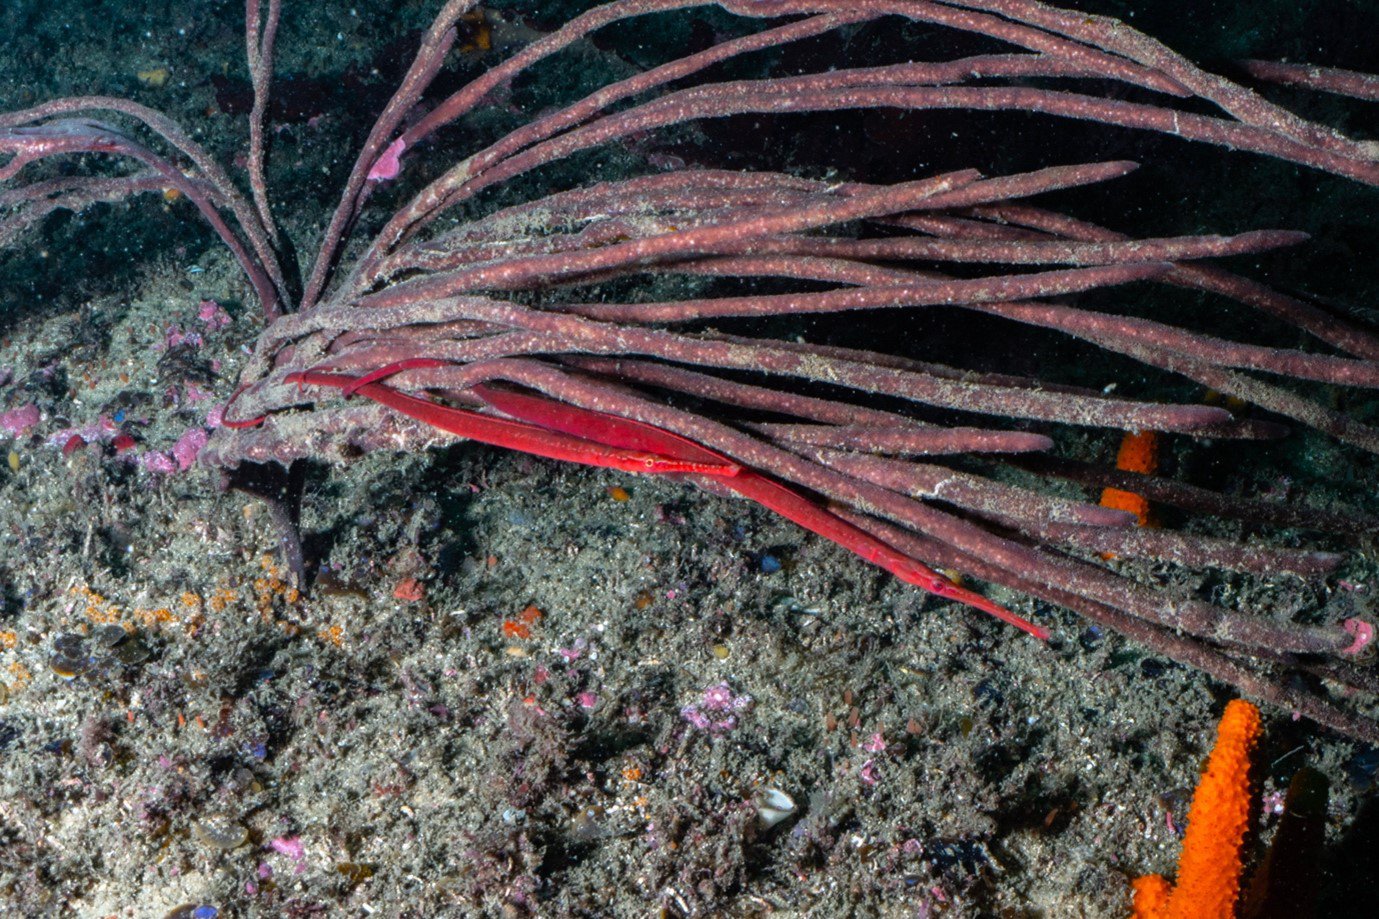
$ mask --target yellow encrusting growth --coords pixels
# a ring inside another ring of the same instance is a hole
[[[1152,875],[1135,879],[1132,919],[1231,919],[1235,917],[1243,867],[1242,850],[1249,823],[1251,792],[1250,774],[1251,756],[1262,729],[1258,708],[1241,699],[1229,702],[1220,722],[1217,740],[1194,796],[1180,858],[1177,883],[1171,888],[1163,877]]]

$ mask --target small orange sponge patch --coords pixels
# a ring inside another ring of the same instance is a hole
[[[1119,470],[1151,475],[1157,471],[1159,454],[1159,433],[1152,431],[1128,432],[1124,435],[1118,451],[1116,466]],[[1153,526],[1149,502],[1143,497],[1135,493],[1113,488],[1105,488],[1100,500],[1102,506],[1135,514],[1139,526]]]
[[[1132,919],[1231,919],[1235,916],[1243,869],[1242,850],[1248,826],[1251,795],[1250,772],[1251,756],[1262,730],[1258,708],[1240,699],[1229,702],[1218,728],[1218,736],[1192,802],[1180,860],[1177,884],[1170,888],[1167,881],[1156,874],[1135,880]]]

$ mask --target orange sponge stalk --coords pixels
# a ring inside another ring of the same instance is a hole
[[[1229,702],[1219,725],[1217,741],[1194,796],[1180,858],[1177,884],[1165,898],[1168,883],[1154,875],[1136,880],[1133,919],[1231,919],[1235,916],[1243,867],[1242,850],[1248,828],[1251,796],[1250,758],[1262,730],[1258,708],[1241,699]]]
[[[1116,466],[1119,470],[1151,475],[1157,471],[1159,462],[1160,438],[1158,433],[1153,431],[1127,432],[1123,437],[1118,452]],[[1105,488],[1100,500],[1102,506],[1135,514],[1139,526],[1153,526],[1150,504],[1143,496],[1116,488]]]

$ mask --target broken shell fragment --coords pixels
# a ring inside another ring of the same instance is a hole
[[[757,799],[757,810],[759,822],[763,829],[769,829],[796,813],[797,806],[793,798],[783,791],[775,788],[767,788],[761,792]]]

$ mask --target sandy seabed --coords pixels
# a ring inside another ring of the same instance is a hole
[[[0,683],[0,916],[224,916],[1124,916],[1130,876],[1173,869],[1185,807],[1229,689],[1051,608],[998,589],[991,595],[1055,631],[1048,647],[969,610],[924,595],[762,510],[669,481],[567,467],[464,444],[312,470],[302,523],[324,573],[307,595],[289,584],[263,507],[220,486],[215,470],[151,471],[228,396],[260,326],[254,301],[232,262],[180,202],[151,198],[55,219],[0,261],[0,411],[35,404],[42,420],[0,441]],[[18,2],[0,13],[0,108],[78,92],[129,95],[173,114],[227,162],[243,144],[244,118],[220,111],[210,75],[242,73],[242,13],[235,2],[195,8],[150,1],[60,9]],[[1260,758],[1266,795],[1306,763],[1331,779],[1326,915],[1342,915],[1374,874],[1353,855],[1374,830],[1374,751],[1269,710]],[[1359,512],[1379,513],[1379,471],[1371,458],[1303,432],[1277,446],[1177,445],[1176,467],[1214,470],[1212,487]],[[1209,576],[1165,567],[1146,572],[1165,586],[1268,614],[1372,615],[1379,586],[1374,543],[1273,533],[1350,553],[1344,568],[1325,583]],[[382,4],[323,5],[286,22],[281,73],[367,73],[381,46],[426,22],[431,4],[407,4],[385,31]],[[323,221],[356,118],[326,112],[278,127],[271,180],[282,189],[285,222],[304,239]],[[1059,449],[1089,460],[1113,456],[1114,438],[1064,431]],[[761,820],[767,804],[790,812],[772,828]],[[1337,247],[1323,240],[1318,271]]]

